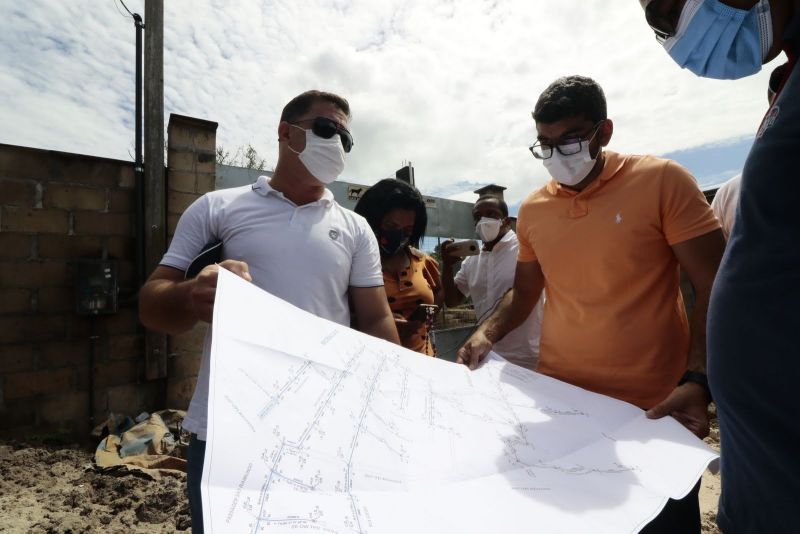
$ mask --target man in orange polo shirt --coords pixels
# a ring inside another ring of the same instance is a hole
[[[725,246],[719,223],[692,176],[675,162],[648,156],[621,155],[604,149],[612,138],[613,124],[607,116],[605,96],[599,85],[588,77],[574,76],[557,79],[541,94],[533,113],[539,138],[530,151],[543,162],[554,180],[528,196],[520,208],[517,229],[520,246],[514,286],[491,318],[483,324],[459,351],[458,359],[474,369],[496,342],[526,319],[545,287],[546,293],[538,371],[583,388],[635,404],[655,418],[670,414],[701,438],[708,434],[707,406],[710,400],[705,373],[705,318],[711,286]],[[641,532],[700,532],[698,487],[683,500],[669,502],[662,513]],[[679,288],[679,270],[684,268],[696,291],[696,301],[690,329]]]

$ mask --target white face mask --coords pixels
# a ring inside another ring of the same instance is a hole
[[[553,178],[558,182],[567,186],[574,186],[584,180],[591,171],[597,159],[590,156],[589,142],[581,141],[582,146],[580,152],[566,156],[562,155],[559,151],[554,149],[551,157],[547,159],[542,160],[544,165]]]
[[[329,139],[322,138],[313,133],[311,129],[306,130],[295,125],[291,126],[305,131],[306,143],[303,151],[297,152],[289,146],[290,150],[298,155],[300,160],[311,174],[319,181],[326,185],[332,183],[343,171],[345,164],[344,157],[345,153],[339,135],[334,135]]]
[[[481,239],[486,243],[489,243],[495,240],[499,234],[502,224],[502,220],[485,217],[482,217],[476,225],[476,232]]]

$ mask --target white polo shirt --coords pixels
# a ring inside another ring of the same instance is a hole
[[[467,257],[453,280],[463,295],[472,297],[477,319],[481,322],[488,318],[505,293],[513,287],[519,244],[516,234],[511,230],[494,246],[492,251],[481,250],[479,255]],[[511,362],[535,371],[539,356],[539,346],[544,297],[543,295],[525,322],[515,329],[494,345],[493,350]]]
[[[326,189],[322,199],[299,207],[270,186],[268,177],[262,176],[252,185],[211,192],[198,199],[185,211],[178,223],[174,238],[160,264],[184,271],[207,243],[223,241],[222,258],[246,261],[254,284],[276,296],[311,313],[346,326],[350,325],[348,287],[374,287],[383,285],[378,243],[365,218],[336,204],[331,192]],[[206,337],[198,380],[183,426],[205,441],[206,436],[211,328]]]

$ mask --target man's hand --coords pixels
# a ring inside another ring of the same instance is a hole
[[[443,263],[445,267],[450,268],[462,258],[460,258],[451,254],[447,251],[448,247],[454,243],[454,239],[452,238],[446,240],[441,243],[440,251],[440,255]]]
[[[706,391],[701,385],[691,382],[687,382],[674,389],[666,399],[645,413],[648,418],[657,419],[670,415],[701,439],[709,435],[709,426],[708,405],[710,400]]]
[[[465,364],[472,370],[476,369],[479,364],[486,356],[491,349],[493,344],[486,336],[480,328],[467,341],[458,351],[457,356],[456,363]]]
[[[225,268],[249,282],[252,281],[247,264],[241,261],[229,259],[217,264],[206,266],[194,279],[190,294],[190,301],[192,310],[198,319],[211,324],[213,316],[213,309],[219,270],[221,268]]]
[[[451,254],[448,249],[453,245],[454,239],[450,238],[442,243],[440,250],[440,256],[442,261],[441,278],[444,299],[444,303],[449,307],[454,307],[464,303],[465,296],[455,284],[453,269],[454,265],[463,258],[458,257]]]

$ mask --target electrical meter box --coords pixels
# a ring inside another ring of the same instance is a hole
[[[76,306],[76,312],[80,315],[94,315],[115,313],[117,309],[118,279],[116,262],[109,260],[79,260],[73,263],[75,268]]]

